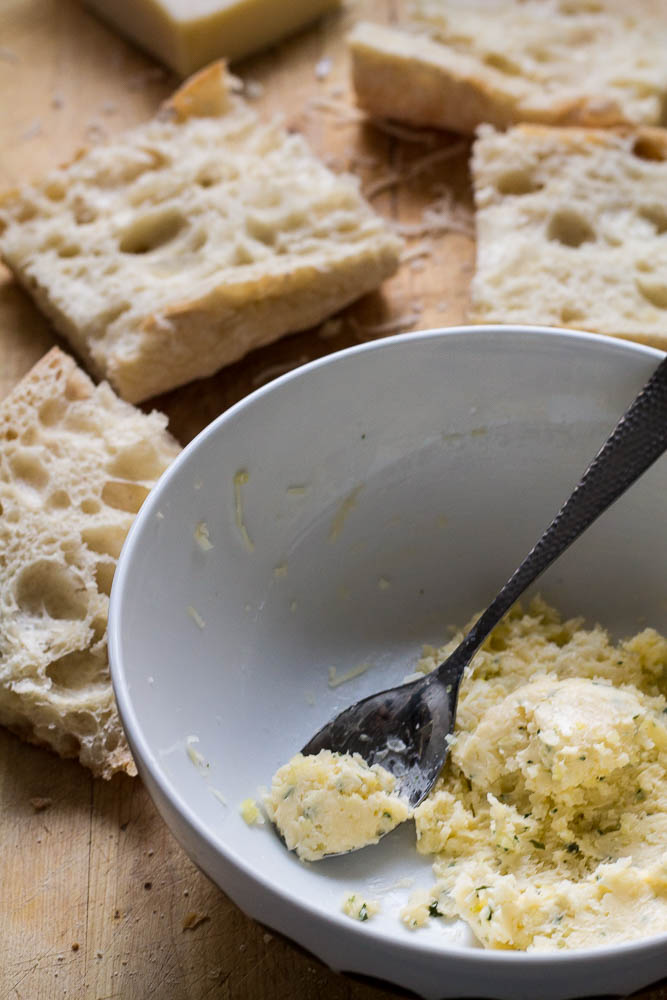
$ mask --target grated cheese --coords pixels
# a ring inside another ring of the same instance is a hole
[[[363,488],[362,483],[352,490],[350,494],[343,500],[332,520],[328,537],[330,542],[334,541],[338,538],[351,511],[356,507],[358,495]]]
[[[244,468],[235,474],[233,479],[235,508],[235,521],[237,528],[246,547],[251,553],[255,547],[248,533],[244,520],[241,491],[241,486],[246,485],[249,480],[249,473]]]
[[[205,621],[193,606],[189,605],[186,610],[187,612],[199,628],[203,630],[205,627]]]
[[[201,521],[196,526],[194,533],[195,540],[199,546],[203,551],[209,551],[214,547],[210,541],[208,525],[205,521]]]
[[[330,667],[328,671],[328,686],[333,689],[363,674],[369,670],[371,665],[367,662],[364,662],[359,665],[351,669],[347,672],[339,676],[335,667]]]

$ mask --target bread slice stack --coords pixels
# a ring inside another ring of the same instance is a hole
[[[397,269],[402,242],[362,198],[355,177],[335,175],[315,157],[300,134],[289,134],[277,120],[264,122],[235,91],[235,81],[218,62],[186,82],[153,120],[77,157],[70,165],[53,171],[39,183],[5,195],[0,208],[0,255],[96,378],[106,378],[123,398],[134,403],[206,375],[285,334],[313,326],[381,283]]]
[[[399,119],[418,126],[432,126],[470,134],[483,122],[502,128],[524,121],[544,124],[598,126],[660,123],[667,90],[667,13],[651,0],[614,0],[410,0],[408,17],[399,28],[360,21],[350,35],[354,83],[360,105],[374,116]]]
[[[474,322],[524,323],[576,328],[630,339],[667,350],[667,131],[663,129],[599,130],[521,125],[501,133],[489,126],[480,127],[474,147],[472,165],[476,208],[477,260],[473,281],[470,319]]]
[[[115,707],[108,665],[106,638],[108,601],[117,558],[130,525],[146,495],[181,449],[166,430],[166,417],[156,412],[145,414],[117,397],[106,383],[96,387],[68,355],[54,347],[0,404],[0,722],[22,737],[66,757],[76,757],[96,775],[107,779],[117,772],[137,773]]]

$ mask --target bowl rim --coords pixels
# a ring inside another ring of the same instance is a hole
[[[491,323],[428,328],[384,337],[331,352],[291,369],[252,391],[218,415],[187,444],[162,475],[142,505],[129,530],[118,559],[109,602],[108,621],[108,642],[110,675],[121,721],[139,768],[146,771],[164,799],[212,853],[219,854],[246,877],[287,907],[292,907],[332,927],[349,930],[350,918],[335,912],[324,912],[307,900],[297,899],[275,882],[258,873],[244,858],[212,837],[197,814],[174,788],[147,743],[131,697],[122,650],[122,624],[125,584],[135,552],[140,547],[144,524],[159,506],[160,498],[180,469],[198,448],[246,408],[293,380],[304,378],[320,368],[345,361],[350,356],[401,347],[415,341],[495,335],[541,339],[546,336],[553,341],[604,345],[620,354],[640,354],[660,360],[667,352],[655,347],[607,335],[540,325]],[[453,943],[413,940],[391,941],[392,949],[415,957],[470,960],[488,965],[503,964],[542,965],[546,962],[581,964],[595,959],[618,958],[655,947],[658,942],[667,941],[667,931],[618,943],[570,950],[540,951],[500,950]],[[364,926],[364,933],[381,942],[387,942],[385,932],[369,923]]]

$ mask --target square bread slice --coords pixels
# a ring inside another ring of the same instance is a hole
[[[71,357],[54,347],[0,403],[0,722],[28,741],[49,748],[64,757],[76,757],[97,776],[109,778],[117,771],[137,774],[116,709],[109,673],[106,639],[108,601],[117,558],[126,535],[143,500],[181,448],[166,430],[166,417],[156,411],[148,415],[119,399],[105,382],[96,387]]]
[[[470,318],[473,322],[529,323],[569,327],[616,336],[667,349],[667,135],[666,129],[598,130],[520,125],[502,133],[483,125],[473,146],[472,166],[476,209],[477,259],[472,285]]]
[[[667,45],[667,13],[651,0],[639,0],[631,4],[615,0],[411,0],[405,25],[396,28],[361,21],[350,34],[354,84],[360,105],[374,116],[399,119],[418,126],[432,126],[470,134],[484,121],[501,129],[523,121],[547,124],[605,127],[620,124],[660,124],[667,90],[667,64],[663,56]]]
[[[208,374],[287,333],[308,328],[374,288],[397,269],[402,242],[362,198],[355,177],[335,175],[316,158],[300,135],[288,133],[277,119],[266,123],[234,91],[235,81],[218,62],[190,78],[151,121],[77,157],[70,165],[52,172],[39,183],[8,193],[0,203],[0,255],[96,377],[107,379],[124,399],[136,402]]]

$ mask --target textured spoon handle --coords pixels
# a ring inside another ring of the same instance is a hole
[[[576,538],[661,456],[667,447],[667,358],[665,358],[628,409],[592,462],[569,498],[538,541],[455,651],[443,665],[443,678],[450,682],[460,679],[460,673],[493,628],[524,591]]]

